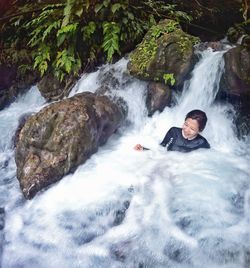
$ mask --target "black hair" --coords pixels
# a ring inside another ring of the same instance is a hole
[[[197,120],[199,126],[199,130],[200,132],[204,130],[205,127],[207,122],[207,118],[206,113],[200,110],[193,110],[191,111],[186,115],[185,120],[189,118]]]

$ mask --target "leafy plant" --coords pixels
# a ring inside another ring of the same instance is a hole
[[[111,61],[114,54],[116,52],[120,53],[119,48],[119,40],[120,28],[118,24],[114,22],[104,22],[103,25],[103,32],[104,38],[102,46],[104,50],[107,54],[107,60],[110,61]]]
[[[181,11],[176,11],[176,6],[168,4],[162,0],[131,1],[125,0],[92,0],[58,0],[52,5],[46,0],[35,2],[28,0],[24,3],[18,1],[15,9],[16,15],[11,16],[9,20],[5,21],[1,26],[1,34],[4,38],[4,46],[11,46],[17,50],[21,47],[25,47],[32,54],[34,63],[34,68],[38,70],[42,76],[48,72],[53,72],[60,80],[64,79],[65,75],[75,75],[82,70],[98,63],[106,61],[111,62],[114,56],[122,54],[139,43],[146,32],[161,19],[167,17],[172,18],[178,21],[183,20],[189,21],[190,17],[185,13]],[[176,25],[173,23],[168,26],[168,29],[163,30],[156,27],[153,34],[154,38],[158,38],[165,30],[172,31]],[[154,49],[153,43],[148,45],[149,55]]]
[[[167,73],[163,75],[163,77],[165,84],[170,84],[172,87],[174,85],[176,81],[174,77],[174,74],[172,73]]]

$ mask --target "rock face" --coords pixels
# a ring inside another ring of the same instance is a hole
[[[93,93],[86,92],[75,95],[74,97],[49,105],[36,114],[28,118],[19,134],[19,139],[17,143],[15,159],[17,166],[17,177],[20,183],[21,188],[26,199],[30,199],[39,191],[45,187],[59,180],[65,175],[75,170],[77,166],[85,162],[93,153],[97,151],[99,145],[104,144],[107,140],[118,128],[125,117],[125,115],[116,104],[112,103],[106,96],[98,96]]]
[[[147,96],[146,100],[146,104],[148,111],[148,115],[151,116],[153,115],[155,111],[163,111],[163,110],[166,106],[170,105],[171,97],[171,92],[170,88],[166,85],[161,83],[150,82],[148,86]]]
[[[52,101],[59,100],[68,95],[74,84],[75,80],[72,75],[72,77],[65,78],[63,82],[61,82],[55,77],[51,74],[47,74],[41,79],[37,85],[40,92],[43,97],[48,101]]]
[[[16,147],[19,140],[19,135],[21,130],[25,124],[25,123],[27,120],[32,114],[31,113],[28,113],[24,114],[20,117],[18,122],[18,126],[16,130],[14,136],[13,134],[12,140],[13,148],[15,148]]]
[[[242,45],[233,48],[224,54],[225,66],[225,70],[221,80],[220,90],[219,94],[226,96],[227,100],[233,103],[238,113],[237,114],[236,121],[235,123],[237,128],[238,134],[240,138],[249,134],[250,132],[250,94],[250,51],[247,47]]]
[[[16,76],[16,68],[12,68],[5,66],[0,66],[0,110],[5,107],[5,106],[9,101],[12,97],[8,89],[10,88]]]
[[[157,25],[152,27],[145,36],[143,40],[137,48],[131,53],[130,60],[128,67],[130,74],[140,79],[149,80],[159,82],[166,82],[163,75],[173,75],[175,82],[175,86],[180,86],[191,71],[195,63],[195,58],[193,46],[198,40],[198,39],[183,32],[178,23],[171,20],[163,20]]]
[[[8,105],[16,98],[18,94],[22,93],[28,88],[35,83],[38,79],[38,75],[34,72],[28,72],[24,75],[21,75],[18,71],[16,66],[13,66],[9,67],[5,65],[0,65],[0,110],[4,108]]]
[[[241,94],[245,94],[250,95],[250,50],[243,46],[239,46],[234,48],[233,48],[224,54],[225,64],[225,71],[222,78],[222,86],[223,90],[230,94],[240,96]]]

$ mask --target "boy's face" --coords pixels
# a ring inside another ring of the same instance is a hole
[[[195,119],[187,118],[184,123],[182,129],[182,131],[184,138],[191,139],[195,138],[199,133],[199,125],[197,120]]]

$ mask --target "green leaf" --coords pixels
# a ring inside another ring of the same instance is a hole
[[[57,47],[60,47],[62,45],[66,38],[66,35],[64,34],[59,34],[61,35],[57,36]]]
[[[164,78],[165,84],[166,84],[170,83],[172,87],[174,85],[176,81],[174,77],[174,74],[172,73],[167,73],[163,75],[163,80]]]
[[[129,12],[128,13],[128,18],[132,20],[134,20],[134,16],[133,13]]]
[[[95,22],[91,21],[90,21],[87,26],[83,27],[83,35],[85,39],[90,39],[91,35],[95,32],[96,28],[96,26]]]
[[[45,39],[48,35],[48,33],[49,35],[52,29],[57,29],[60,25],[60,21],[56,21],[50,25],[49,26],[44,32],[42,37],[42,41],[46,40]]]
[[[111,10],[113,14],[122,7],[121,4],[117,3],[115,5],[114,3],[111,7]]]
[[[109,6],[110,0],[104,0],[103,3],[104,6],[107,7]]]
[[[110,61],[111,61],[114,53],[116,52],[120,53],[119,48],[119,41],[120,27],[117,23],[113,22],[104,22],[102,26],[103,26],[103,30],[104,38],[102,46],[105,53],[106,51],[107,55],[107,60]]]
[[[123,18],[122,20],[124,24],[127,24],[128,23],[128,19],[127,18]]]
[[[96,12],[94,13],[97,13],[102,9],[103,5],[104,4],[96,4],[95,7],[94,11]]]
[[[81,9],[76,10],[75,14],[79,17],[81,17],[81,16],[83,12],[83,8],[79,8]],[[88,9],[87,7],[86,9]]]

